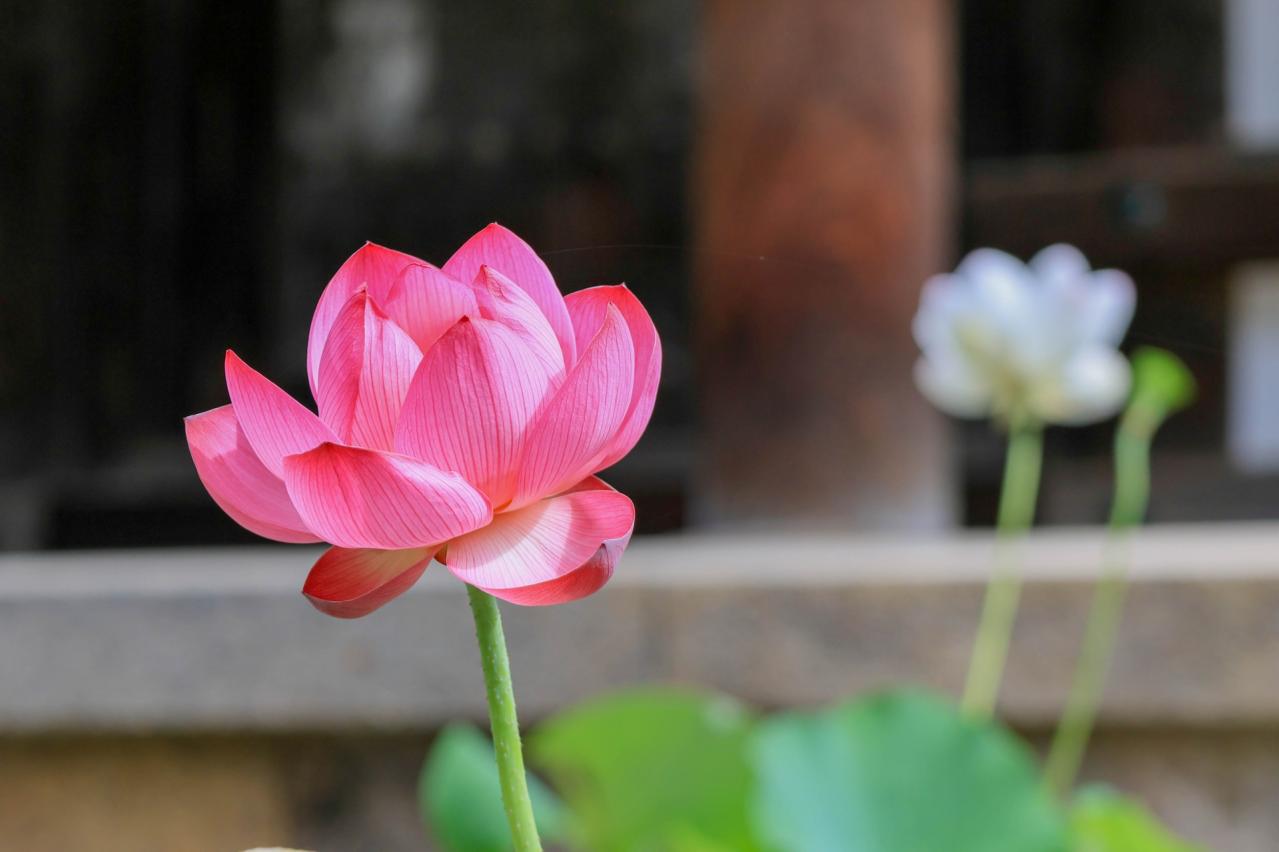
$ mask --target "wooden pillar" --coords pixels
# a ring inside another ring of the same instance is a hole
[[[916,354],[909,327],[923,279],[951,263],[954,83],[951,2],[941,0],[706,0],[703,19],[701,85],[693,196],[696,207],[698,360],[702,423],[694,512],[702,522],[812,527],[927,528],[949,521],[953,499],[944,425],[915,391],[910,373]]]

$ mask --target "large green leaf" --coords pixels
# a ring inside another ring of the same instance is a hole
[[[1165,828],[1140,804],[1103,787],[1091,787],[1076,793],[1071,811],[1070,822],[1072,838],[1072,852],[1201,852],[1201,848],[1188,843],[1178,838]]]
[[[1063,852],[1066,848],[1065,818],[1044,791],[1031,755],[1015,737],[997,726],[963,719],[948,701],[922,693],[905,692],[874,695],[821,712],[784,714],[758,725],[751,748],[758,780],[756,812],[760,836],[774,849],[789,852]]]
[[[743,751],[751,720],[743,707],[729,698],[671,689],[657,689],[626,693],[591,701],[543,724],[528,741],[531,761],[548,775],[572,808],[584,847],[594,852],[747,851],[758,849],[751,836],[747,807],[752,781]]]
[[[445,728],[437,738],[423,766],[419,781],[419,805],[425,821],[441,845],[451,852],[506,852],[514,847],[502,803],[500,785],[493,747],[489,739],[470,725],[456,724]],[[538,779],[529,776],[529,788],[539,833],[547,843],[562,840],[565,835],[568,817],[562,804]]]

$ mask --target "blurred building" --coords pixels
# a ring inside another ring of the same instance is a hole
[[[179,417],[223,402],[219,356],[232,346],[292,391],[304,391],[301,357],[310,310],[329,273],[365,238],[438,260],[488,219],[501,219],[539,247],[565,289],[625,279],[651,306],[668,347],[663,389],[652,432],[615,476],[641,498],[641,525],[651,531],[697,523],[894,528],[991,521],[1001,441],[983,425],[942,426],[909,389],[909,318],[920,281],[976,244],[1027,254],[1052,241],[1073,241],[1098,263],[1125,267],[1139,281],[1140,305],[1130,341],[1172,347],[1199,372],[1204,401],[1166,436],[1153,515],[1165,519],[1264,517],[1279,496],[1276,404],[1263,389],[1275,359],[1267,267],[1241,265],[1276,254],[1273,64],[1264,34],[1274,14],[1263,0],[1096,3],[917,0],[862,9],[814,0],[802,16],[742,3],[464,5],[404,0],[243,3],[60,3],[5,17],[0,97],[8,129],[1,139],[0,253],[6,272],[0,314],[0,480],[4,548],[77,547],[245,540],[202,495],[183,453]],[[1108,427],[1051,434],[1045,521],[1094,521],[1106,512]]]

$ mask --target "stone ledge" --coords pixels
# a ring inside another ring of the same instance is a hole
[[[343,623],[315,613],[298,592],[313,550],[280,548],[30,554],[0,556],[0,734],[93,731],[253,731],[431,727],[451,718],[483,716],[483,695],[463,587],[441,570],[432,570],[418,587],[371,618]],[[968,535],[922,540],[858,537],[690,534],[636,540],[614,582],[592,600],[550,609],[505,608],[521,710],[528,720],[604,689],[657,681],[714,685],[765,707],[827,701],[853,691],[911,681],[955,692],[962,679],[991,551],[990,536]],[[1103,716],[1106,724],[1246,726],[1279,722],[1279,524],[1154,527],[1133,540],[1134,586]],[[1039,532],[1025,546],[1028,582],[1003,707],[1010,719],[1033,728],[1050,724],[1061,704],[1104,539],[1096,529]]]

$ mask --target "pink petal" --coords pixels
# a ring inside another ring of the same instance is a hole
[[[482,266],[473,284],[481,317],[497,321],[516,332],[536,356],[557,372],[562,372],[566,365],[561,347],[546,317],[529,295],[502,273],[487,266]]]
[[[526,606],[542,606],[567,603],[589,596],[603,587],[613,575],[616,566],[630,539],[628,535],[622,538],[605,542],[588,561],[578,568],[558,579],[513,589],[483,589],[490,594],[511,603]]]
[[[319,368],[319,387],[317,397],[320,417],[344,443],[375,449],[393,449],[396,422],[413,376],[422,358],[417,345],[376,306],[366,291],[359,291],[348,301],[331,329]]]
[[[199,478],[220,508],[241,526],[256,534],[273,540],[291,543],[306,543],[320,540],[309,532],[293,507],[283,483],[260,462],[240,428],[231,405],[226,405],[185,419],[185,429],[189,447]]]
[[[639,440],[650,419],[659,385],[662,361],[661,343],[654,324],[641,303],[625,285],[595,287],[569,294],[566,298],[566,304],[573,323],[580,351],[595,334],[603,323],[607,306],[614,305],[626,320],[635,350],[635,377],[630,404],[623,422],[598,469],[609,467],[627,454]]]
[[[465,582],[502,597],[517,590],[562,580],[592,561],[606,542],[622,543],[629,538],[634,522],[634,508],[629,498],[606,487],[576,491],[539,501],[521,509],[496,515],[488,526],[450,542],[444,560],[451,571]],[[545,588],[527,593],[530,600],[542,593],[553,595]],[[589,571],[575,582],[588,586]],[[563,595],[574,587],[574,581],[565,581]],[[606,566],[610,572],[615,558],[592,570]]]
[[[529,431],[524,455],[520,465],[512,508],[517,508],[545,496],[557,493],[598,469],[602,453],[610,447],[627,411],[631,398],[635,358],[627,325],[618,308],[608,305],[602,325],[564,382],[539,415]]]
[[[246,364],[229,349],[224,360],[227,386],[237,419],[255,453],[267,469],[278,478],[283,476],[285,456],[307,451],[326,441],[338,440],[332,431],[314,414],[274,384]]]
[[[302,589],[303,593],[320,612],[339,618],[357,618],[372,612],[409,589],[421,576],[431,561],[434,551],[431,547],[402,550],[349,549],[333,547],[325,552],[312,568]]]
[[[308,339],[307,368],[312,394],[318,397],[319,381],[319,367],[328,335],[341,310],[360,287],[365,287],[378,304],[385,303],[390,290],[399,273],[408,265],[424,263],[415,257],[371,243],[367,243],[346,260],[330,281],[321,295],[314,313]]]
[[[488,497],[496,508],[509,501],[528,425],[557,379],[547,364],[533,356],[518,334],[492,320],[464,318],[440,339],[426,355],[410,387],[397,428],[395,449],[445,470],[457,471]]]
[[[492,513],[485,498],[456,474],[446,473],[426,463],[395,454],[325,443],[311,451],[286,458],[284,479],[290,497],[308,528],[330,543],[347,548],[401,549],[435,545],[488,524]]]
[[[494,222],[469,239],[443,266],[443,271],[463,282],[473,282],[481,266],[486,265],[497,270],[512,280],[530,296],[546,317],[561,346],[565,365],[574,363],[576,356],[574,333],[563,298],[545,264],[525,242],[513,233]]]
[[[469,285],[455,280],[430,264],[414,263],[402,269],[391,288],[384,304],[387,313],[413,340],[422,352],[426,352],[438,338],[463,316],[477,314],[476,295]]]

